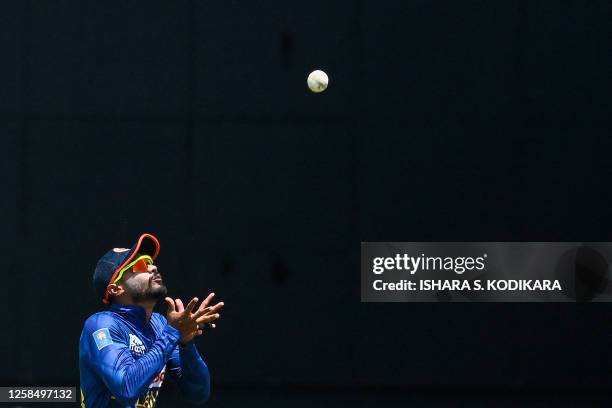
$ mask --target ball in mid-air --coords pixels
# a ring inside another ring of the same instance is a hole
[[[317,93],[323,92],[327,87],[329,82],[329,78],[325,72],[320,70],[315,70],[309,74],[307,81],[307,85],[312,92]]]

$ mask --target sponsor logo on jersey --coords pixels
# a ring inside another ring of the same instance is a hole
[[[150,389],[155,388],[160,388],[165,378],[165,366],[164,366],[159,374],[154,378],[149,386]]]
[[[140,399],[136,402],[136,407],[141,408],[154,408],[156,404],[157,399],[160,388],[161,387],[165,377],[165,365],[159,374],[154,378],[152,382],[149,386],[148,390],[144,397],[142,403]]]
[[[141,356],[145,353],[146,347],[138,337],[130,333],[129,336],[130,340],[129,347],[133,354],[137,356]]]

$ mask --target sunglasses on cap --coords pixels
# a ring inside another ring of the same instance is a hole
[[[148,272],[148,265],[153,264],[153,259],[148,255],[142,255],[137,258],[133,261],[128,264],[118,272],[116,279],[112,282],[115,284],[121,279],[125,271],[126,271],[133,267],[133,272],[136,273]]]

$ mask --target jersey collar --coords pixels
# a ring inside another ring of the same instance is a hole
[[[118,314],[126,320],[132,323],[138,327],[144,327],[146,323],[146,312],[144,307],[137,305],[116,304],[112,304],[109,309],[109,310]]]

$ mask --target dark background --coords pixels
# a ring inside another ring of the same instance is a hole
[[[109,1],[45,1],[3,0],[0,4],[0,113],[2,197],[1,212],[2,319],[0,385],[78,385],[78,338],[85,318],[102,307],[93,294],[91,279],[96,260],[111,247],[131,245],[142,231],[158,235],[163,246],[158,264],[173,295],[185,298],[214,291],[227,303],[217,329],[197,340],[214,378],[210,407],[279,406],[493,406],[606,405],[612,392],[610,304],[361,304],[359,290],[360,241],[518,241],[527,240],[612,241],[611,152],[612,7],[608,1]],[[330,89],[318,96],[306,90],[306,75],[318,67],[330,74]],[[159,405],[183,406],[169,383]]]

